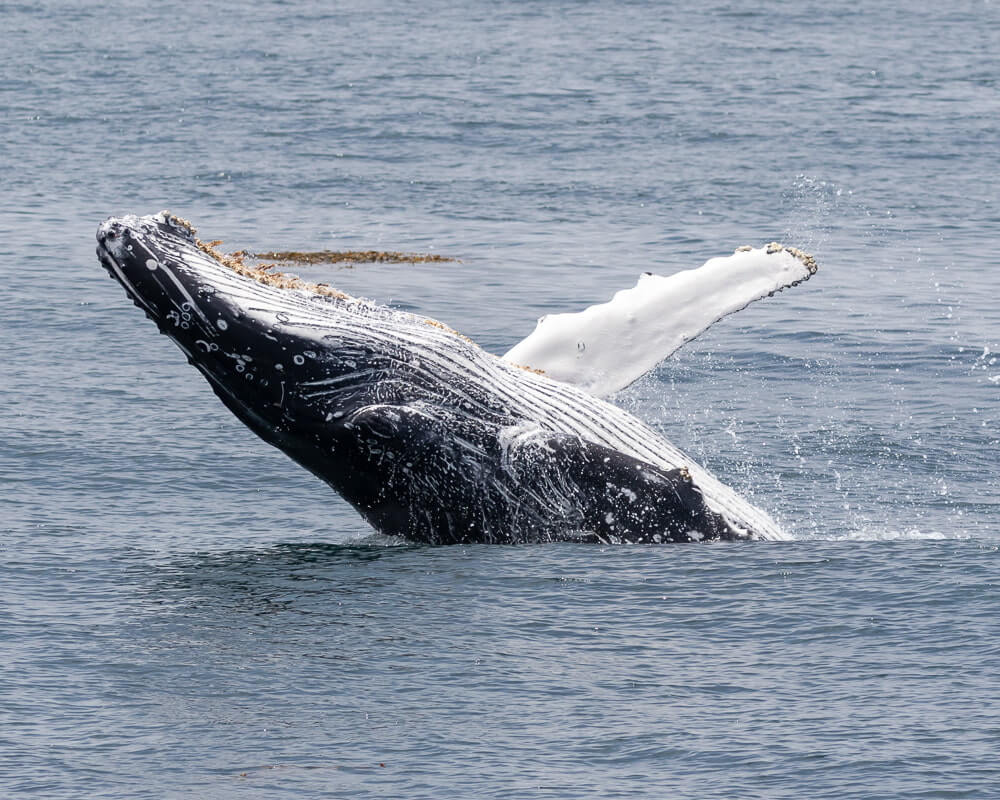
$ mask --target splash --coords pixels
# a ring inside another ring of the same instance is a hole
[[[834,239],[843,236],[845,226],[853,225],[857,239],[873,246],[884,244],[891,236],[895,228],[895,218],[892,209],[876,210],[865,204],[852,190],[832,180],[800,174],[782,194],[782,205],[786,212],[784,236],[789,240],[799,242],[801,246],[823,256],[836,249]]]

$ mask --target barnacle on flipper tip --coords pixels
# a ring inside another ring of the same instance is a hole
[[[807,269],[810,275],[815,274],[818,269],[818,265],[814,257],[810,254],[797,248],[783,245],[777,242],[771,242],[766,245],[766,253],[771,254],[783,251],[788,253],[800,261]]]
[[[786,247],[782,248],[804,264],[811,275],[816,273],[818,269],[818,265],[815,259],[811,254],[794,247]]]
[[[811,275],[816,273],[818,269],[818,265],[814,257],[810,254],[796,247],[782,245],[781,243],[775,242],[770,242],[763,247],[768,255],[772,255],[783,251],[789,253],[803,264]],[[735,249],[734,254],[753,251],[755,248],[749,245],[742,245]]]

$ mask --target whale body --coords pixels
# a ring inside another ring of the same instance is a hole
[[[111,218],[99,226],[97,251],[101,262],[139,308],[178,345],[225,405],[255,433],[329,484],[379,532],[431,543],[590,540],[606,542],[672,542],[723,539],[780,539],[788,537],[768,514],[752,505],[634,416],[582,388],[489,353],[440,322],[248,266],[199,242],[190,224],[165,212],[156,215]]]

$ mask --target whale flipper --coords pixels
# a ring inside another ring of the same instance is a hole
[[[817,269],[814,258],[800,251],[773,243],[759,249],[741,248],[729,257],[711,259],[698,269],[683,271],[667,277],[645,273],[634,288],[617,292],[611,300],[576,313],[562,313],[541,317],[534,332],[502,356],[506,361],[541,371],[551,378],[572,384],[602,398],[630,385],[717,321],[755,301],[808,279]]]

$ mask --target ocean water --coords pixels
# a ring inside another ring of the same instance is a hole
[[[1000,272],[998,268],[1000,96],[995,56],[1000,10],[989,0],[936,4],[541,2],[442,4],[256,2],[255,4],[0,3],[0,335],[0,796],[15,798],[440,798],[1000,798],[1000,499]],[[107,276],[94,257],[94,229],[107,215],[170,209],[232,249],[395,249],[456,255],[460,263],[309,268],[303,276],[438,318],[500,353],[531,331],[538,316],[602,301],[646,270],[668,274],[745,245],[778,240],[814,252],[821,269],[810,281],[727,318],[616,399],[781,520],[794,542],[661,546],[426,547],[378,538],[338,496],[244,429]]]

